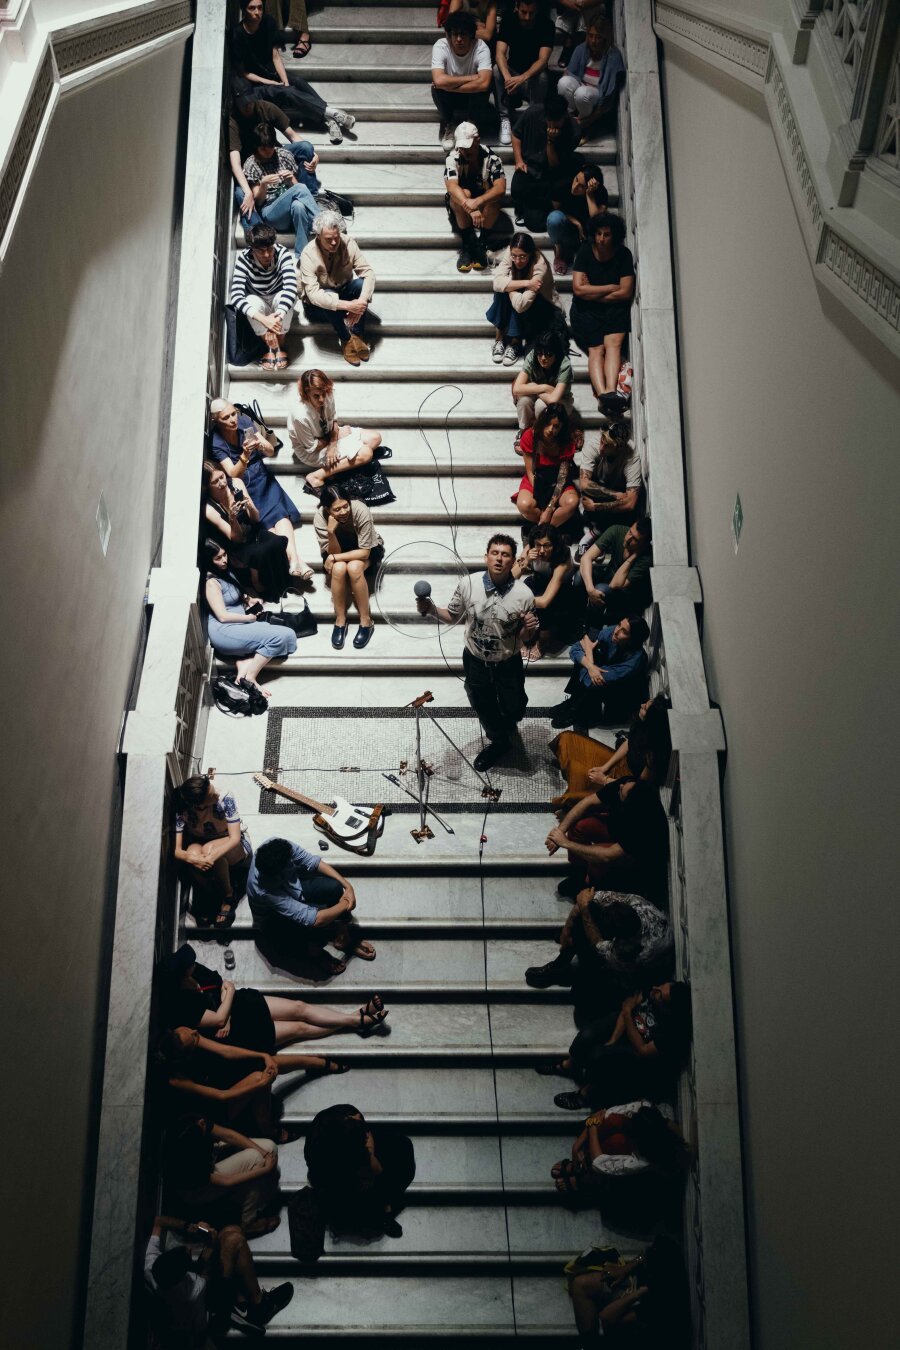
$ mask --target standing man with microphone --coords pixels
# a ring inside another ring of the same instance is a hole
[[[463,657],[466,694],[489,742],[472,763],[479,773],[493,766],[509,749],[513,732],[524,714],[528,701],[525,689],[523,660],[519,651],[519,638],[536,632],[539,622],[534,610],[534,596],[524,583],[512,577],[511,570],[517,553],[513,539],[504,534],[495,534],[488,542],[485,558],[486,571],[479,577],[466,577],[459,583],[446,609],[437,605],[430,596],[430,585],[419,581],[414,588],[418,613],[434,616],[447,624],[465,616],[465,642]]]

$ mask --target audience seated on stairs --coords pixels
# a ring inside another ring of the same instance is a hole
[[[442,0],[439,5],[438,26],[443,26],[443,19],[440,12],[442,8],[446,8],[446,13],[454,13],[462,11],[470,13],[476,18],[476,37],[492,47],[496,33],[498,12],[509,8],[511,0],[482,0],[449,0],[449,6]]]
[[[626,420],[609,421],[595,442],[582,453],[579,485],[582,495],[582,509],[589,523],[592,538],[584,541],[591,544],[611,524],[629,524],[637,518],[643,494],[642,468],[638,452],[630,443],[631,428]]]
[[[226,551],[230,568],[243,588],[271,603],[279,602],[291,585],[287,537],[264,527],[247,486],[236,479],[231,479],[219,465],[211,460],[204,460],[202,505],[206,524],[222,536],[221,542]]]
[[[561,728],[573,725],[591,727],[607,722],[622,722],[640,701],[646,682],[647,661],[643,645],[650,633],[646,622],[640,615],[632,614],[604,627],[589,629],[580,642],[573,644],[570,655],[575,667],[565,690],[567,697],[552,710],[551,726]]]
[[[217,1334],[230,1324],[251,1332],[263,1332],[277,1313],[289,1305],[295,1291],[289,1281],[264,1291],[258,1281],[247,1239],[239,1225],[231,1224],[217,1232],[210,1224],[159,1214],[154,1221],[144,1258],[144,1280],[157,1305],[152,1327],[165,1346],[185,1350],[207,1345],[207,1330]]]
[[[282,838],[274,837],[265,841],[256,852],[248,877],[247,894],[254,920],[263,936],[289,951],[300,948],[321,966],[328,975],[342,974],[347,962],[336,960],[321,949],[330,943],[344,954],[366,960],[375,960],[375,947],[360,937],[358,925],[351,918],[356,906],[356,895],[351,883],[333,866],[299,846]]]
[[[607,623],[616,623],[630,613],[643,612],[651,602],[650,571],[652,564],[652,527],[649,517],[643,517],[627,527],[623,524],[610,525],[582,554],[575,582],[575,591],[582,601],[582,613],[593,626],[604,619]]]
[[[555,1066],[555,1074],[573,1078],[579,1089],[557,1094],[553,1102],[562,1109],[577,1111],[643,1096],[655,1102],[671,1099],[689,1051],[691,1035],[690,987],[686,983],[672,981],[653,986],[647,993],[638,988],[624,999],[619,1010],[599,1018],[578,1032],[570,1046],[568,1056]]]
[[[676,1242],[668,1236],[658,1236],[642,1256],[626,1262],[616,1261],[596,1270],[579,1272],[570,1280],[570,1291],[581,1350],[616,1350],[621,1347],[637,1350],[686,1350],[692,1345],[690,1299],[683,1255]]]
[[[267,371],[281,370],[287,366],[287,356],[282,342],[291,326],[297,294],[297,263],[290,251],[277,243],[276,231],[272,225],[263,222],[250,227],[247,233],[248,247],[237,254],[228,299],[229,304],[246,317],[255,333],[265,341],[270,350],[260,365]]]
[[[522,433],[520,447],[524,462],[524,472],[517,489],[511,498],[524,520],[532,525],[551,525],[563,533],[578,509],[580,499],[575,480],[576,470],[574,461],[577,445],[569,414],[564,404],[552,404],[541,413],[534,424]]]
[[[618,742],[615,749],[578,732],[564,731],[549,744],[566,780],[566,790],[551,801],[555,808],[566,808],[586,795],[626,775],[659,785],[665,780],[671,754],[671,743],[668,724],[669,699],[660,694],[642,703],[627,732]]]
[[[558,313],[560,325],[564,324],[549,265],[530,234],[521,231],[513,235],[509,245],[500,255],[495,264],[493,280],[494,298],[485,315],[496,331],[491,355],[495,364],[514,365],[542,332],[552,326]]]
[[[557,1192],[564,1198],[576,1197],[581,1201],[602,1203],[604,1183],[625,1183],[636,1178],[644,1182],[654,1175],[668,1183],[683,1176],[687,1155],[685,1144],[668,1105],[656,1106],[644,1098],[607,1108],[589,1116],[572,1146],[571,1156],[553,1165],[551,1172]],[[619,1203],[628,1198],[618,1194]]]
[[[485,242],[498,220],[506,190],[505,171],[499,157],[493,150],[482,144],[478,130],[474,123],[466,121],[457,126],[454,133],[454,147],[447,156],[444,177],[446,191],[445,203],[451,228],[462,239],[457,261],[457,272],[481,271],[487,268],[488,261]]]
[[[534,597],[526,585],[511,575],[517,551],[513,539],[505,534],[494,534],[488,541],[485,557],[485,572],[479,577],[466,577],[460,582],[446,607],[438,606],[431,597],[418,597],[415,604],[420,615],[438,618],[441,623],[454,623],[462,619],[465,625],[463,660],[466,695],[488,743],[472,761],[478,773],[490,768],[509,751],[518,722],[522,719],[528,702],[520,644],[537,633],[539,622],[534,611]]]
[[[553,23],[542,7],[541,0],[516,0],[514,7],[502,16],[496,48],[494,75],[495,102],[501,119],[500,144],[508,146],[511,142],[510,117],[524,101],[529,104],[542,102],[547,91],[547,70],[554,43]]]
[[[402,1206],[404,1193],[415,1178],[416,1166],[412,1141],[394,1126],[368,1124],[360,1110],[351,1104],[338,1104],[321,1111],[314,1117],[307,1134],[304,1150],[310,1187],[326,1224],[334,1235],[382,1235],[399,1238],[403,1231],[396,1217]]]
[[[366,1035],[386,1020],[388,1013],[380,996],[375,993],[359,1010],[344,1011],[292,998],[264,994],[254,989],[236,989],[232,981],[223,979],[218,972],[197,963],[194,948],[184,943],[174,954],[160,964],[160,1021],[168,1028],[179,1026],[192,1028],[225,1044],[232,1044],[272,1054],[287,1044],[351,1032]]]
[[[571,414],[573,407],[572,391],[573,377],[572,365],[568,353],[568,341],[561,328],[549,328],[539,335],[530,351],[526,353],[523,364],[512,385],[512,394],[519,428],[514,445],[515,453],[521,453],[521,438],[524,431],[533,425],[536,417],[550,406],[563,406]]]
[[[667,903],[668,826],[656,787],[645,781],[624,777],[604,786],[575,803],[548,836],[545,844],[551,856],[561,847],[569,853],[567,874],[558,886],[559,894],[574,899],[586,884],[637,893],[661,906]]]
[[[371,462],[374,454],[383,441],[380,433],[341,423],[337,418],[334,393],[334,382],[320,369],[310,369],[303,372],[297,382],[287,411],[287,425],[294,460],[306,470],[306,484],[317,491],[333,476],[351,471]]]
[[[369,359],[370,351],[365,339],[366,316],[376,285],[375,273],[354,239],[346,236],[343,218],[335,212],[326,210],[317,216],[313,225],[313,237],[300,256],[298,267],[300,295],[309,322],[331,324],[339,338],[344,359],[353,367]]]
[[[281,56],[279,27],[271,16],[263,14],[263,0],[241,0],[239,21],[232,29],[230,35],[231,62],[236,76],[236,92],[256,93],[284,110],[293,122],[302,121],[306,126],[325,127],[332,143],[342,143],[344,130],[350,130],[355,124],[355,117],[325,102],[305,79],[295,73],[287,73]]]
[[[578,248],[588,236],[592,220],[608,211],[609,194],[604,184],[602,168],[598,164],[586,163],[577,169],[568,188],[560,181],[557,186],[559,195],[553,202],[553,208],[547,217],[546,228],[554,247],[554,272],[557,276],[566,274]]]
[[[330,590],[335,619],[331,640],[332,647],[339,651],[344,647],[348,631],[348,607],[352,603],[357,606],[359,626],[353,640],[353,648],[362,650],[375,634],[370,605],[370,584],[374,586],[384,554],[384,543],[374,524],[371,510],[365,503],[347,498],[337,486],[327,485],[322,490],[313,523],[320,546],[326,578],[326,587]]]
[[[571,581],[573,567],[570,551],[559,531],[552,525],[534,524],[528,530],[525,537],[525,545],[512,569],[512,575],[523,580],[535,597],[535,610],[539,624],[538,634],[522,651],[523,658],[529,663],[571,641],[579,620],[573,611]]]
[[[312,572],[297,550],[295,532],[301,525],[300,512],[274,475],[267,471],[265,460],[275,454],[274,446],[262,434],[251,419],[225,399],[215,399],[210,406],[212,429],[210,443],[210,456],[232,480],[240,480],[248,490],[258,511],[261,525],[286,539],[290,575],[306,582],[312,581]]]
[[[248,1136],[199,1115],[186,1115],[170,1124],[165,1140],[163,1170],[167,1191],[174,1193],[177,1209],[202,1216],[219,1226],[227,1222],[239,1222],[246,1237],[251,1238],[273,1231],[279,1224],[278,1216],[263,1217],[264,1211],[271,1208],[276,1192],[278,1146],[269,1138]]]
[[[260,123],[255,130],[253,151],[246,159],[243,166],[244,177],[252,192],[257,211],[266,222],[282,233],[293,233],[295,237],[294,251],[297,258],[309,241],[313,221],[320,209],[310,189],[298,181],[296,174],[296,160],[288,150],[278,146],[274,128],[265,123]]]
[[[476,17],[465,11],[461,10],[449,15],[444,24],[445,36],[434,43],[431,54],[432,97],[440,117],[439,140],[447,154],[453,149],[453,129],[462,121],[474,123],[482,133],[486,130],[491,116],[489,99],[492,80],[492,59],[487,43],[476,37]]]
[[[291,1127],[277,1125],[271,1087],[280,1073],[304,1070],[310,1076],[345,1073],[349,1067],[320,1056],[292,1053],[271,1055],[267,1052],[226,1044],[188,1027],[178,1027],[164,1034],[159,1046],[169,1091],[170,1114],[175,1117],[187,1111],[202,1111],[216,1122],[234,1125],[279,1144],[286,1144],[299,1137],[299,1131]]]
[[[292,628],[282,623],[272,622],[259,601],[248,596],[230,571],[225,550],[217,541],[206,539],[201,548],[201,568],[203,575],[203,598],[209,643],[219,657],[236,659],[236,680],[250,685],[267,699],[271,695],[258,684],[258,677],[269,661],[292,655],[296,649],[298,639]]]
[[[592,13],[588,19],[585,41],[575,48],[568,62],[566,74],[560,78],[558,87],[577,123],[582,142],[604,131],[614,131],[617,98],[625,77],[625,67],[621,53],[614,44],[612,25],[603,13]]]
[[[253,853],[249,838],[244,830],[235,800],[231,795],[220,796],[209,775],[195,775],[186,779],[172,794],[175,816],[174,856],[193,888],[195,913],[204,917],[214,915],[215,928],[223,930],[232,926],[236,904],[231,868],[248,863]]]
[[[512,129],[512,143],[515,171],[510,185],[516,224],[537,232],[543,231],[554,204],[569,187],[579,166],[577,154],[578,132],[568,112],[565,101],[559,94],[551,93],[542,104],[536,102],[520,114]]]
[[[595,218],[589,229],[589,236],[579,249],[573,262],[573,299],[570,316],[573,339],[587,356],[589,377],[601,411],[613,417],[626,403],[616,391],[627,336],[631,329],[631,310],[635,289],[635,272],[633,256],[625,244],[625,223],[619,216],[608,213]]]
[[[286,150],[293,157],[293,169],[296,179],[314,195],[322,187],[316,172],[319,165],[319,158],[311,142],[302,138],[291,126],[286,114],[269,101],[249,95],[243,95],[232,100],[228,126],[229,148],[229,163],[234,181],[234,201],[245,229],[261,220],[252,191],[244,175],[244,162],[254,152],[256,131],[261,124],[276,128],[287,140]]]

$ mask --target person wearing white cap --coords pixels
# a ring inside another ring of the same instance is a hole
[[[454,133],[454,147],[447,156],[444,177],[446,189],[445,203],[452,230],[461,236],[461,246],[457,262],[457,271],[483,270],[489,265],[484,242],[497,220],[506,190],[505,172],[498,155],[489,147],[482,145],[477,127],[472,122],[461,122]]]

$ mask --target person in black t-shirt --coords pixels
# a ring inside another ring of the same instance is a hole
[[[578,132],[568,113],[564,98],[556,94],[550,94],[543,104],[533,104],[520,114],[512,131],[512,144],[515,169],[510,189],[518,225],[523,224],[536,233],[545,229],[547,216],[563,185],[570,183],[577,167]]]
[[[608,211],[609,194],[604,184],[602,169],[598,164],[587,163],[579,168],[568,187],[560,185],[559,194],[547,219],[547,230],[555,249],[553,270],[556,275],[565,275],[577,249],[587,236],[592,221]]]
[[[280,50],[281,32],[273,17],[263,14],[263,0],[242,0],[240,21],[230,32],[231,58],[236,74],[243,83],[243,92],[257,93],[285,111],[294,120],[317,126],[325,125],[332,143],[337,144],[343,141],[342,131],[351,129],[356,122],[353,116],[326,103],[305,79],[295,74],[287,75]]]
[[[590,228],[589,237],[579,249],[573,262],[573,300],[570,317],[572,332],[576,344],[588,357],[589,377],[601,411],[608,411],[605,400],[615,393],[623,356],[623,346],[631,327],[631,306],[634,297],[635,275],[633,256],[624,243],[625,225],[621,217],[610,213],[596,217]]]
[[[554,31],[552,23],[539,7],[538,0],[517,0],[514,11],[503,17],[496,49],[496,62],[493,73],[496,105],[501,118],[500,143],[505,146],[511,143],[510,113],[525,100],[530,103],[541,101],[546,93],[547,81],[546,71],[554,44]]]

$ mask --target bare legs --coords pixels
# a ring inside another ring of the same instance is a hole
[[[361,1019],[358,1011],[344,1013],[332,1008],[281,997],[267,997],[266,1002],[275,1026],[276,1045],[280,1046],[295,1041],[323,1038],[337,1032],[360,1031]]]
[[[312,570],[304,561],[297,550],[294,527],[285,516],[271,527],[272,532],[282,536],[287,540],[287,549],[289,568],[292,575],[307,578],[312,576]]]
[[[356,454],[338,461],[334,468],[330,469],[323,467],[314,470],[307,475],[307,483],[318,491],[328,479],[336,475],[362,466],[371,462],[375,451],[381,445],[382,439],[380,433],[369,431],[362,431],[360,437],[361,445]],[[340,449],[340,443],[350,431],[350,427],[343,427],[336,443]]]
[[[371,625],[368,584],[365,575],[366,562],[356,559],[348,562],[338,561],[334,563],[331,572],[331,591],[336,625],[345,626],[347,622],[348,588],[359,613],[360,625],[366,627]]]
[[[598,397],[615,391],[622,362],[622,350],[625,334],[607,334],[602,345],[588,348],[588,366],[589,376],[594,394]]]
[[[271,693],[261,687],[258,683],[257,677],[268,662],[268,657],[259,654],[255,654],[246,658],[238,659],[236,663],[237,679],[245,678],[255,685],[266,698],[271,698]]]
[[[579,501],[579,494],[573,489],[567,488],[563,493],[548,522],[557,527],[564,525],[574,514],[577,509]],[[516,504],[518,510],[525,519],[534,525],[540,521],[543,513],[535,501],[533,493],[523,488],[518,495]]]

